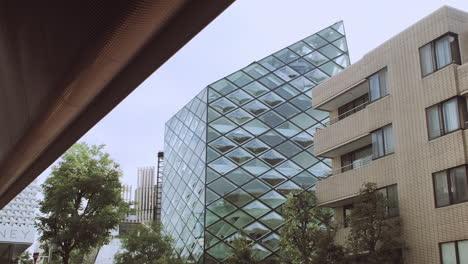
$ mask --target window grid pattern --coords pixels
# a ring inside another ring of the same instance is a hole
[[[313,189],[318,177],[328,174],[331,170],[329,160],[313,156],[313,138],[316,128],[329,121],[328,114],[311,108],[311,89],[325,80],[341,71],[350,64],[342,21],[331,26],[313,35],[244,68],[208,86],[207,90],[206,145],[205,217],[203,242],[205,255],[193,259],[199,263],[221,263],[230,255],[232,242],[238,235],[238,230],[243,229],[251,240],[257,259],[279,259],[279,229],[283,226],[282,205],[291,191]],[[184,253],[191,245],[184,241],[179,243],[176,235],[177,244],[183,244],[180,252]],[[180,202],[171,201],[175,209]],[[170,142],[171,147],[177,142]],[[173,222],[179,221],[168,217]],[[168,181],[174,181],[168,176]]]

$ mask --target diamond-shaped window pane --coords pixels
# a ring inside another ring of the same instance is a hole
[[[233,121],[239,125],[241,125],[250,120],[254,117],[242,109],[238,109],[232,112],[227,115],[228,118]]]
[[[207,208],[211,211],[218,215],[218,216],[223,217],[234,211],[236,209],[235,206],[234,206],[227,201],[223,199],[220,199],[209,205],[208,206]]]
[[[256,179],[241,187],[245,190],[250,194],[256,197],[258,197],[268,191],[270,188],[259,180]]]
[[[282,184],[275,189],[281,193],[286,196],[292,192],[299,191],[301,190],[301,187],[300,187],[296,184],[291,181],[289,181],[287,182]]]
[[[324,71],[326,73],[331,76],[335,75],[343,70],[342,68],[335,63],[331,61],[324,64],[325,65],[320,66],[320,69]]]
[[[304,130],[318,123],[316,122],[319,122],[308,115],[304,113],[301,114],[293,118],[292,121],[294,123],[300,127]]]
[[[276,166],[278,164],[282,162],[287,159],[284,156],[277,152],[273,150],[271,150],[267,152],[260,156],[261,159],[272,166]]]
[[[262,246],[261,246],[258,244],[254,244],[252,247],[254,257],[258,260],[262,260],[267,257],[267,256],[271,254],[271,252]]]
[[[237,145],[233,143],[233,142],[224,137],[222,137],[208,144],[210,145],[210,146],[215,148],[217,150],[222,153],[224,153],[232,149]]]
[[[227,77],[227,78],[238,86],[241,87],[250,82],[253,80],[251,77],[241,71],[237,71],[239,72],[234,73]]]
[[[317,177],[324,177],[330,174],[331,172],[331,168],[325,164],[321,162],[319,162],[312,167],[307,170]]]
[[[271,92],[267,94],[260,98],[260,100],[271,107],[273,107],[285,101],[285,100],[274,93]]]
[[[267,130],[268,130],[268,126],[267,126],[263,123],[260,121],[256,119],[255,119],[251,121],[250,122],[243,125],[243,128],[256,136],[261,134]]]
[[[248,236],[249,235],[252,238],[257,240],[266,234],[270,232],[270,231],[267,227],[263,225],[258,222],[255,222],[250,225],[244,228],[244,230]]]
[[[290,82],[293,86],[302,92],[305,92],[316,86],[317,85],[306,78],[302,76],[301,76]]]
[[[260,65],[256,63],[253,63],[242,70],[254,78],[259,78],[268,73],[268,70],[267,70]]]
[[[224,98],[222,98],[210,104],[210,106],[217,110],[219,112],[223,114],[224,114],[236,108],[236,105]]]
[[[220,197],[217,194],[212,191],[208,189],[206,193],[206,203],[209,204],[214,201],[218,199]]]
[[[210,127],[211,126],[218,131],[222,133],[226,133],[236,128],[236,125],[234,123],[223,117],[220,118],[210,123]]]
[[[269,149],[269,146],[265,144],[261,141],[257,139],[255,139],[243,145],[243,148],[247,149],[247,150],[256,155],[257,155]]]
[[[232,249],[226,244],[222,242],[207,250],[208,254],[212,256],[216,259],[222,260],[230,256],[231,252]]]
[[[253,138],[254,137],[244,130],[240,128],[237,129],[227,134],[227,137],[239,144],[241,144]]]
[[[291,177],[298,174],[302,169],[297,165],[294,163],[290,161],[286,161],[275,168],[281,173],[287,177]]]
[[[273,74],[270,74],[258,80],[261,82],[261,83],[270,89],[273,89],[279,86],[285,82]]]
[[[272,130],[264,134],[259,137],[261,140],[267,144],[272,147],[277,145],[284,141],[286,139],[278,133]]]
[[[254,101],[253,101],[244,106],[243,108],[253,114],[258,116],[259,115],[267,111],[269,108],[263,104],[256,100]]]
[[[216,119],[222,115],[220,114],[211,108],[208,108],[208,121],[210,122]]]
[[[305,132],[302,133],[294,137],[292,140],[296,143],[304,148],[306,148],[313,144],[314,142],[314,140],[312,136]]]
[[[320,53],[321,53],[331,59],[332,59],[342,54],[344,52],[332,45],[328,45],[319,49]]]
[[[293,178],[292,179],[294,182],[304,189],[306,189],[312,186],[317,182],[317,178],[315,177],[311,174],[306,171],[304,171],[297,175]]]
[[[212,212],[208,210],[206,212],[206,225],[208,226],[220,219],[217,215]]]
[[[290,122],[288,121],[284,123],[275,128],[276,132],[277,131],[284,136],[288,138],[289,138],[301,132],[301,129]]]
[[[276,58],[272,56],[270,56],[266,58],[261,60],[260,63],[260,64],[266,68],[271,71],[273,71],[285,64]]]
[[[280,246],[280,236],[274,233],[262,239],[262,243],[268,248],[273,251],[277,250]],[[273,260],[273,264],[277,262]]]
[[[287,199],[283,196],[277,192],[272,190],[261,197],[259,199],[266,204],[273,208],[274,208],[284,203]]]
[[[216,171],[221,174],[224,174],[235,168],[236,166],[234,163],[223,157],[220,158],[210,163],[209,166]]]
[[[318,66],[324,63],[324,62],[328,61],[327,57],[326,57],[319,52],[317,51],[314,52],[304,57],[305,59],[311,63],[316,66]]]
[[[242,89],[246,91],[253,96],[257,97],[269,91],[265,86],[260,83],[256,81],[249,84],[242,88]]]
[[[244,164],[243,168],[252,174],[256,176],[257,176],[263,173],[269,169],[269,166],[260,160],[259,159],[255,159],[253,160],[252,160],[246,164]]]
[[[215,159],[219,157],[221,155],[210,148],[208,148],[207,153],[207,162],[210,162]]]
[[[234,204],[240,207],[253,200],[253,197],[246,192],[241,189],[238,189],[234,191],[223,197],[225,199]]]
[[[341,50],[345,52],[349,51],[348,50],[347,43],[346,44],[346,40],[343,36],[343,38],[341,38],[333,42],[333,46],[334,45],[340,49]]]
[[[290,46],[289,48],[301,56],[303,56],[311,52],[313,49],[305,43],[301,41]]]
[[[293,104],[297,107],[304,111],[311,107],[312,107],[312,102],[311,98],[302,94],[295,98],[290,101]]]
[[[235,86],[228,81],[224,79],[222,79],[222,80],[210,85],[213,89],[220,93],[224,95],[229,93],[235,90],[236,88]]]
[[[343,55],[333,60],[337,63],[337,64],[344,68],[348,67],[350,64],[349,58],[348,55]]]
[[[281,183],[287,179],[275,170],[271,170],[259,177],[268,184],[273,187]]]
[[[289,66],[301,74],[303,74],[313,69],[314,67],[314,66],[305,60],[301,58],[301,59],[295,61],[290,64]]]
[[[261,120],[265,123],[271,127],[274,127],[278,125],[284,121],[285,119],[276,113],[272,111],[273,112],[268,112],[263,115],[260,117],[258,118]]]
[[[243,210],[249,214],[257,218],[271,210],[267,207],[267,206],[257,200],[256,200],[243,207],[242,210]]]
[[[212,183],[207,186],[213,191],[222,196],[232,191],[236,188],[236,186],[227,180],[223,178],[219,178],[219,179]]]
[[[301,149],[294,144],[289,141],[287,141],[283,143],[276,147],[274,148],[282,154],[289,158],[297,154]]]
[[[274,54],[274,55],[282,61],[286,63],[290,63],[291,62],[298,58],[298,55],[293,52],[290,50],[286,48]]]
[[[285,81],[289,81],[293,79],[298,76],[299,76],[299,73],[298,73],[291,68],[287,66],[285,66],[275,71],[275,74],[280,77]]]
[[[331,28],[326,28],[318,33],[319,35],[330,42],[334,41],[342,37],[342,35],[333,29]]]
[[[230,100],[238,105],[241,105],[251,100],[252,98],[252,96],[241,90],[238,90],[232,93],[227,96]]]
[[[225,177],[238,185],[240,185],[239,186],[244,184],[254,178],[253,177],[253,176],[241,168],[239,168],[227,174]]]
[[[208,102],[212,102],[221,97],[221,95],[213,89],[211,88],[212,89],[208,89]]]
[[[318,69],[316,69],[309,72],[304,75],[311,80],[316,83],[320,83],[329,78],[329,76],[322,71]]]
[[[207,134],[207,138],[208,142],[209,142],[219,137],[220,136],[222,135],[220,134],[214,129],[210,127],[209,126]]]
[[[323,38],[316,34],[313,35],[304,39],[304,41],[315,49],[316,49],[323,46],[327,44],[327,41],[323,39]]]
[[[261,222],[267,226],[272,229],[274,229],[280,226],[280,225],[284,223],[284,219],[282,216],[275,212],[272,212],[264,216],[260,219]]]
[[[345,34],[344,30],[344,26],[343,21],[340,21],[331,26],[334,29],[341,34],[345,35],[343,34]]]
[[[243,228],[244,227],[248,224],[252,222],[255,219],[242,211],[238,210],[225,218],[226,222],[227,221],[239,229]]]
[[[288,100],[293,97],[300,93],[294,88],[288,84],[286,84],[276,89],[275,92],[276,93],[287,100]]]
[[[274,109],[275,111],[287,119],[292,117],[296,115],[302,111],[288,103],[284,103],[286,104],[283,104]]]
[[[232,151],[226,155],[226,156],[237,164],[240,165],[248,161],[254,157],[246,151],[240,148],[236,148],[238,149]]]

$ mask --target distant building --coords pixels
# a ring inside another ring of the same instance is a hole
[[[0,212],[0,263],[4,264],[15,263],[17,262],[13,262],[19,255],[33,244],[36,230],[34,226],[34,221],[36,216],[35,212],[38,206],[38,202],[36,196],[40,188],[33,182],[5,207]]]
[[[135,206],[137,218],[137,221],[141,223],[155,220],[154,219],[155,199],[155,167],[146,167],[144,168],[139,168],[138,173],[137,186],[135,194]]]
[[[163,175],[164,161],[164,152],[159,151],[161,152],[158,152],[157,167],[156,183],[155,190],[156,192],[155,203],[154,220],[158,222],[162,221],[161,220],[161,214],[162,194]]]

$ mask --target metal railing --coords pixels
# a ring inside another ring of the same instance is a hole
[[[352,162],[352,164],[347,165],[333,170],[319,178],[322,179],[324,179],[329,177],[333,175],[339,174],[344,172],[347,171],[363,167],[367,165],[372,162],[373,158],[373,156],[372,155],[368,155],[368,156],[358,159]]]
[[[335,118],[328,121],[329,122],[324,123],[316,129],[323,129],[355,113],[364,109],[369,103],[369,101],[366,101],[366,102],[355,107],[349,110]]]

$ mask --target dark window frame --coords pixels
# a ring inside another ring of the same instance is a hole
[[[389,95],[388,75],[388,67],[386,66],[384,67],[370,75],[366,78],[367,81],[369,86],[368,91],[368,104],[373,103]],[[379,90],[380,96],[377,98],[373,100],[372,101],[371,94],[371,87],[370,78],[375,75],[379,74],[384,71],[386,71],[386,79],[385,77],[386,85],[385,83],[386,89],[386,94],[384,95],[382,95],[382,86],[380,81],[380,74],[379,77]]]
[[[422,78],[423,78],[432,74],[450,65],[454,64],[461,65],[461,55],[459,43],[458,34],[452,32],[448,32],[427,43],[423,45],[418,49],[421,74]],[[455,38],[454,43],[450,48],[450,54],[452,58],[452,62],[444,66],[439,68],[437,65],[436,51],[435,46],[436,48],[436,42],[442,39],[447,36],[451,36]],[[431,45],[431,57],[433,65],[433,71],[429,73],[425,74],[424,74],[423,70],[423,66],[421,53],[421,49],[427,46],[427,45]]]
[[[349,219],[350,215],[347,216],[346,213],[347,210],[352,210],[354,206],[351,204],[349,205],[347,205],[343,207],[343,224],[344,228],[350,227],[349,226]]]
[[[463,201],[455,202],[454,201],[452,189],[452,183],[450,177],[450,171],[461,167],[465,167],[465,176],[468,183],[468,165],[460,165],[462,166],[458,166],[443,170],[432,173],[433,191],[435,208],[441,208],[450,206],[454,205],[468,202],[468,199]],[[445,172],[446,174],[447,185],[448,191],[449,200],[449,204],[440,206],[437,203],[437,196],[435,180],[435,175],[441,172]]]
[[[373,156],[372,160],[376,160],[387,156],[395,153],[395,137],[393,131],[393,125],[394,124],[390,123],[378,129],[374,130],[370,132],[372,138],[372,135],[374,132],[381,131],[382,135],[382,145],[384,154],[382,156],[374,157]],[[392,127],[392,133],[394,145],[393,146],[393,152],[388,153],[387,150],[385,142],[386,142],[385,137],[384,131],[383,128],[390,126]]]
[[[455,132],[464,129],[468,128],[467,126],[468,118],[467,99],[462,96],[455,96],[430,106],[425,109],[427,134],[429,141]],[[448,102],[455,98],[457,98],[457,114],[458,118],[459,128],[452,131],[446,132],[445,129],[445,123],[443,105]],[[437,109],[439,120],[440,134],[439,136],[431,137],[430,133],[429,114],[429,109],[434,108],[432,107],[437,107]]]
[[[450,243],[454,243],[455,245],[456,262],[457,264],[461,264],[460,261],[460,254],[459,250],[458,245],[459,242],[468,241],[468,239],[464,239],[462,240],[451,241],[441,242],[439,244],[439,251],[440,263],[443,264],[444,264],[443,260],[443,256],[442,245],[445,244]]]
[[[390,210],[396,208],[390,208],[390,207],[387,203],[386,208],[387,217],[390,218],[396,217],[400,216],[399,197],[398,186],[397,184],[392,184],[378,189],[375,191],[378,191],[385,190],[386,194],[386,196],[385,198],[387,202],[389,201],[388,194],[389,188],[396,188],[397,198],[396,204],[397,214],[393,215],[390,214]]]

